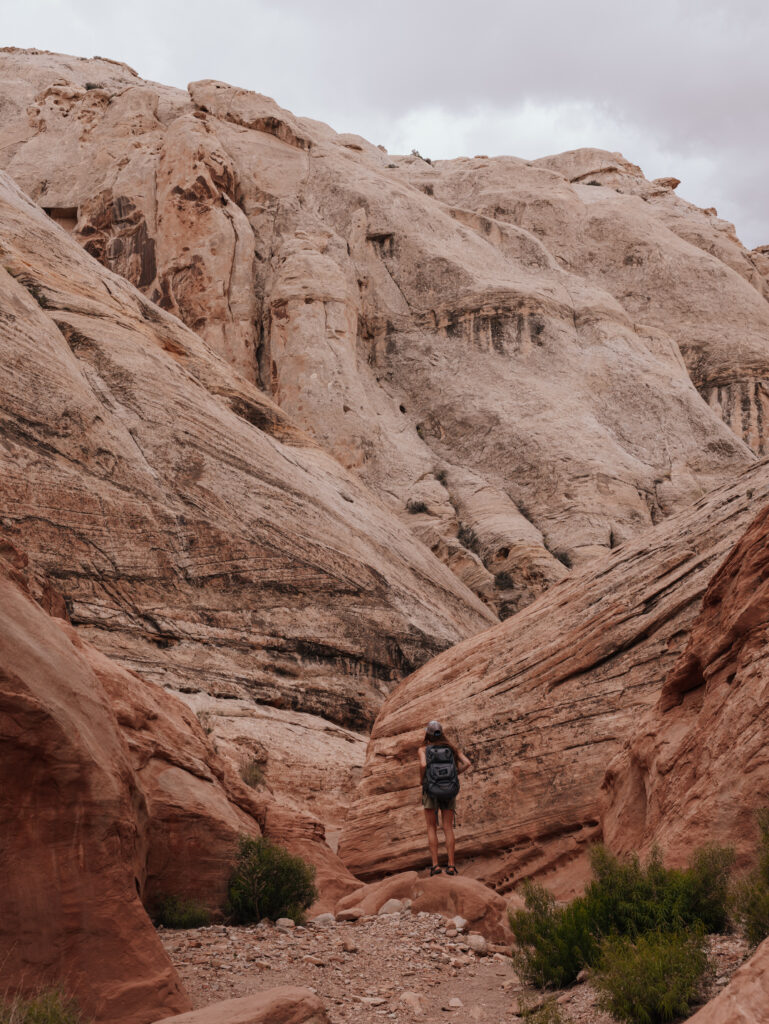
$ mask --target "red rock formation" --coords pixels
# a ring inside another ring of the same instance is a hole
[[[490,612],[353,477],[297,428],[268,398],[236,374],[193,333],[91,259],[4,177],[0,185],[1,252],[0,419],[0,515],[4,532],[60,590],[71,618],[90,643],[146,679],[185,694],[240,701],[241,714],[257,701],[299,713],[292,723],[295,747],[306,730],[321,749],[326,788],[345,791],[360,762],[347,756],[351,744],[345,732],[365,728],[397,678],[435,652],[494,620]],[[312,813],[314,787],[306,787],[283,756],[284,737],[266,779],[280,790],[291,789]],[[270,749],[271,722],[257,715],[247,740]],[[310,730],[318,717],[344,725],[346,730]]]
[[[765,940],[758,948],[754,954],[734,975],[724,990],[696,1013],[688,1019],[688,1024],[765,1024],[769,1005],[769,940]]]
[[[769,464],[765,461],[724,487],[561,584],[509,620],[439,656],[404,681],[387,700],[374,726],[358,796],[350,811],[339,845],[340,856],[356,875],[375,878],[385,863],[390,871],[428,864],[416,752],[428,720],[437,717],[454,733],[475,767],[462,777],[457,850],[463,873],[477,876],[505,894],[523,877],[537,876],[560,895],[578,891],[588,874],[584,854],[588,844],[600,838],[599,791],[608,763],[636,728],[644,712],[656,703],[664,681],[684,647],[707,585],[754,515],[756,506],[769,502]],[[738,775],[731,781],[737,794],[747,782]]]
[[[162,1014],[190,1008],[176,974],[140,902],[147,845],[148,808],[110,702],[84,655],[71,628],[54,622],[19,589],[0,562],[0,816],[0,874],[4,880],[3,907],[0,917],[0,951],[4,988],[11,991],[59,983],[78,998],[85,1012],[115,1024],[144,1024]]]
[[[611,849],[647,851],[657,843],[672,862],[685,862],[695,847],[711,842],[734,845],[744,864],[754,855],[757,840],[756,809],[769,805],[769,508],[765,508],[754,520],[709,585],[683,654],[670,670],[656,704],[634,730],[620,754],[610,764],[604,784],[603,830]]]
[[[579,566],[726,481],[753,458],[743,439],[761,453],[769,420],[769,291],[755,255],[744,251],[729,225],[677,198],[671,178],[651,182],[619,155],[587,149],[532,163],[508,157],[428,163],[415,156],[392,157],[364,140],[294,116],[266,97],[206,79],[179,91],[143,81],[130,69],[110,62],[7,49],[0,56],[4,86],[3,165],[29,194],[99,259],[192,327],[358,476],[493,610],[506,617]],[[325,660],[328,636],[312,649]]]
[[[320,998],[309,989],[282,987],[249,996],[217,1002],[204,1008],[180,1015],[166,1018],[154,1024],[328,1024],[328,1018]]]

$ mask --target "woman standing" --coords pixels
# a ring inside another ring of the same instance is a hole
[[[422,780],[422,805],[424,809],[430,850],[432,858],[431,876],[438,874],[442,871],[438,861],[437,812],[441,812],[441,823],[445,838],[448,858],[446,874],[456,876],[455,857],[455,842],[453,828],[457,792],[459,788],[458,774],[470,767],[471,763],[458,747],[446,739],[440,722],[433,720],[427,726],[424,743],[418,749]]]

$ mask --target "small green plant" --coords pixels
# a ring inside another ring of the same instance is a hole
[[[211,922],[211,913],[207,908],[193,900],[174,895],[166,895],[158,898],[151,915],[155,925],[171,929],[188,929],[208,926]]]
[[[303,922],[306,910],[317,898],[318,893],[314,883],[316,869],[300,857],[291,855],[286,849],[262,837],[256,839],[246,836],[240,836],[237,862],[229,883],[227,912],[234,923],[248,923],[266,918],[274,920],[280,917],[289,917],[298,924]]]
[[[411,499],[407,502],[406,507],[407,511],[412,514],[424,513],[428,513],[428,506],[424,501]]]
[[[599,963],[592,980],[601,993],[600,1005],[621,1021],[631,1024],[666,1024],[679,1017],[688,1016],[698,996],[708,964],[701,930],[690,932],[652,932],[633,941],[626,937],[617,936],[604,940]]]
[[[734,891],[734,912],[737,920],[743,928],[747,939],[751,946],[756,946],[769,935],[769,808],[764,808],[758,812],[759,843],[758,863],[750,874],[736,884]]]
[[[263,785],[265,781],[264,772],[259,762],[254,758],[250,758],[244,760],[241,764],[239,773],[242,781],[252,788],[257,788]]]
[[[519,948],[514,958],[516,971],[524,982],[539,988],[559,988],[573,983],[581,969],[595,960],[598,953],[598,943],[592,931],[585,900],[579,897],[566,906],[557,906],[554,897],[540,884],[525,882],[522,886],[526,909],[510,914],[510,924]]]
[[[89,1020],[81,1012],[76,1002],[57,989],[43,990],[33,997],[22,998],[18,996],[0,1000],[0,1024],[88,1024]]]
[[[85,89],[90,92],[91,90],[103,88],[102,84],[91,82],[85,82]]]
[[[560,1007],[554,999],[549,999],[536,1009],[529,1012],[523,1011],[527,1024],[566,1024]]]
[[[446,484],[447,480],[447,472],[444,468],[435,473],[435,477],[437,481],[444,485]]]

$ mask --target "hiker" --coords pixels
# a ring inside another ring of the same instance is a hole
[[[448,860],[446,875],[456,875],[455,856],[455,842],[453,828],[456,800],[459,789],[459,774],[471,766],[471,762],[456,746],[447,739],[439,722],[432,719],[428,724],[423,745],[418,748],[422,777],[422,805],[424,809],[430,850],[432,858],[431,876],[440,874],[442,870],[438,862],[437,811],[441,811],[441,823],[446,843]]]

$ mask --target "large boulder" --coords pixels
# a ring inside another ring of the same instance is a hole
[[[4,99],[0,161],[21,186],[94,256],[183,320],[375,492],[496,614],[507,617],[579,566],[698,498],[765,451],[769,406],[769,288],[756,256],[742,248],[729,225],[677,198],[670,181],[647,182],[639,169],[618,155],[586,150],[534,162],[509,157],[428,162],[416,156],[394,157],[361,139],[294,116],[265,96],[206,79],[180,91],[144,81],[132,70],[113,62],[7,49],[0,54]],[[301,657],[338,660],[361,656],[345,632],[347,647],[340,651],[332,634],[302,639]],[[363,660],[399,674],[422,659],[436,632],[420,621],[426,640],[405,664],[382,652]],[[226,565],[242,566],[244,553],[235,543]],[[391,650],[396,638],[377,644],[373,628],[369,646]]]
[[[757,833],[756,810],[769,804],[769,542],[769,508],[763,508],[710,583],[683,653],[668,674],[656,703],[634,729],[623,749],[609,766],[604,784],[603,830],[608,845],[619,851],[648,851],[657,844],[674,864],[685,862],[694,848],[713,842],[734,846],[743,865],[755,856]]]
[[[659,698],[666,678],[684,649],[708,584],[761,505],[769,502],[769,462],[764,461],[738,478],[733,485],[718,490],[570,578],[507,621],[441,655],[402,682],[386,702],[374,726],[361,785],[342,834],[338,853],[354,874],[372,880],[383,870],[418,868],[429,863],[420,798],[417,748],[432,717],[443,721],[472,762],[473,769],[462,776],[458,805],[462,826],[457,833],[457,855],[463,874],[474,875],[506,894],[524,877],[538,877],[562,897],[578,892],[589,875],[586,852],[590,843],[601,839],[601,786],[608,764]],[[724,795],[741,793],[751,778],[723,767]],[[690,741],[708,754],[708,740],[694,729]],[[743,739],[746,754],[761,727],[754,724]],[[730,841],[730,836],[714,830],[712,838]]]
[[[309,989],[296,987],[280,987],[249,996],[216,1002],[206,1007],[190,1012],[156,1021],[155,1024],[328,1024],[329,1019],[320,998]]]

